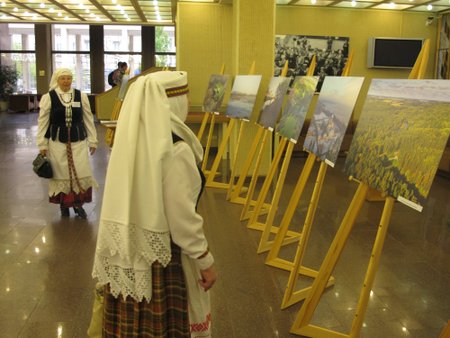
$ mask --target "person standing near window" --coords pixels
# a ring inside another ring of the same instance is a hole
[[[118,69],[115,73],[113,77],[114,84],[120,87],[122,82],[123,77],[128,68],[128,66],[126,62],[121,62]]]
[[[97,181],[93,178],[88,156],[88,150],[92,156],[95,152],[98,141],[92,113],[87,95],[76,89],[71,88],[73,78],[71,70],[66,68],[61,68],[54,72],[51,79],[49,92],[41,97],[38,121],[37,145],[41,154],[48,157],[53,170],[53,177],[49,181],[49,202],[59,204],[62,218],[70,216],[70,207],[72,207],[77,215],[84,219],[88,217],[82,205],[92,201],[92,187],[98,187]]]

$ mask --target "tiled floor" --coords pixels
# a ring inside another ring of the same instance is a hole
[[[35,155],[36,113],[12,114],[0,112],[0,337],[84,337],[90,318],[94,282],[90,276],[103,190],[104,179],[109,153],[103,142],[103,129],[99,127],[100,148],[91,160],[100,188],[95,194],[93,203],[87,205],[88,220],[76,218],[60,219],[58,206],[47,204],[46,181],[35,176],[31,169],[31,162]],[[437,176],[423,211],[419,213],[399,203],[395,204],[383,252],[361,332],[361,338],[398,337],[437,338],[450,317],[450,180]],[[257,254],[256,250],[262,233],[248,228],[238,220],[243,206],[226,202],[224,190],[207,188],[198,211],[204,216],[211,249],[215,256],[219,279],[212,291],[214,338],[242,338],[297,337],[289,332],[302,303],[298,303],[285,310],[280,308],[289,273],[263,264],[266,254]],[[337,284],[324,292],[312,319],[312,324],[344,333],[349,333],[382,208],[380,202],[366,202],[359,216],[334,272]],[[335,169],[328,169],[315,220],[302,264],[318,270],[356,188],[356,184],[348,181],[342,172],[343,159],[339,159]],[[291,163],[287,180],[274,224],[279,224],[305,159],[295,157]],[[316,165],[293,220],[293,228],[301,229],[318,166]],[[281,250],[280,256],[292,261],[297,245],[291,244]],[[310,285],[311,280],[301,277],[298,282],[299,287]]]

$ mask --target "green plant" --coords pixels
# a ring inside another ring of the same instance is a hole
[[[14,66],[0,65],[0,99],[7,101],[12,93],[16,91],[16,89],[18,78],[18,74]]]

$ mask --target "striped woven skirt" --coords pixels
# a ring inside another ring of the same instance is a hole
[[[180,248],[172,243],[171,247],[172,253],[172,258],[170,262],[165,268],[158,262],[152,264],[152,297],[151,301],[136,302],[133,298],[129,297],[125,299],[121,296],[115,298],[110,292],[108,284],[105,288],[103,331],[103,338],[175,338],[190,337],[190,326],[188,312],[187,290],[181,262],[181,253]]]

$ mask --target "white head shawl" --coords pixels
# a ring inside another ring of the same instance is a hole
[[[72,72],[70,69],[66,68],[59,68],[61,69],[57,69],[52,75],[52,77],[49,85],[49,89],[50,91],[56,89],[58,86],[58,79],[60,76],[67,75],[73,76]]]
[[[165,90],[181,81],[187,84],[187,77],[185,72],[157,72],[138,78],[130,87],[125,97],[121,110],[107,172],[93,271],[92,275],[103,284],[110,283],[111,293],[115,296],[122,295],[125,299],[128,295],[138,301],[151,300],[152,289],[151,266],[153,262],[158,261],[165,267],[171,259],[169,229],[164,212],[162,188],[162,162],[172,155],[173,144],[171,130],[189,144],[199,162],[202,157],[202,147],[194,134],[180,119],[187,109],[187,100],[185,95],[168,98]]]

